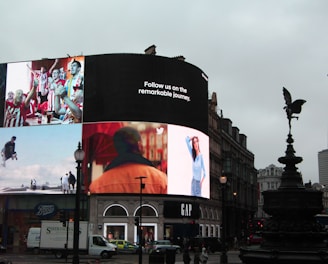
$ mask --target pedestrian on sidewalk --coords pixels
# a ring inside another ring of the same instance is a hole
[[[238,244],[238,239],[235,235],[234,240],[234,248],[235,250],[238,249],[239,245]]]
[[[187,247],[184,249],[183,256],[183,263],[186,264],[190,264],[191,258],[189,254],[189,251]]]
[[[195,247],[194,262],[194,264],[200,264],[200,255],[199,248],[197,247]]]
[[[208,260],[208,255],[207,251],[205,247],[203,247],[202,250],[202,252],[200,256],[200,260],[202,264],[206,264]]]

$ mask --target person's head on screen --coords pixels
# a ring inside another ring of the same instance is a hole
[[[74,76],[74,75],[78,74],[81,68],[81,63],[79,61],[75,60],[74,60],[73,61],[71,64],[70,70],[72,75]]]
[[[59,72],[60,74],[59,70],[60,69],[54,69],[52,72],[52,76],[53,80],[59,80],[59,75],[60,77]]]
[[[138,154],[142,155],[142,150],[141,137],[138,131],[135,129],[131,127],[123,127],[116,131],[113,138],[115,148],[119,155],[122,154],[131,153]]]
[[[195,137],[192,137],[191,142],[192,140],[192,152],[193,158],[194,160],[199,153],[200,153],[199,142],[199,138],[197,136],[193,136]]]

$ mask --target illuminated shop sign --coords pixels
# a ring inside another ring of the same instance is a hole
[[[165,201],[164,204],[164,217],[169,218],[186,218],[199,219],[200,215],[200,211],[199,204],[197,203],[183,202]]]
[[[40,218],[44,219],[45,218],[50,218],[56,214],[58,210],[57,206],[55,204],[45,203],[41,203],[37,205],[36,205],[34,209],[34,214]]]

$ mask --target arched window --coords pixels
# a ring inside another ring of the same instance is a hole
[[[209,217],[208,211],[205,207],[204,212],[204,219],[208,219]]]
[[[215,219],[213,209],[210,209],[210,219],[213,220]]]
[[[127,216],[128,215],[127,211],[123,206],[116,204],[114,204],[105,209],[104,214],[104,216],[117,217]]]
[[[202,219],[204,219],[204,215],[203,210],[200,206],[199,210],[200,208],[200,215]]]
[[[155,208],[150,205],[142,205],[142,217],[158,217],[158,214]],[[135,212],[135,216],[139,216],[140,214],[140,206]]]
[[[216,210],[216,220],[220,220],[220,215],[219,210],[216,209],[215,212]]]

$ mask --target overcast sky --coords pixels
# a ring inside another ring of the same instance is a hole
[[[157,55],[172,57],[182,54],[188,62],[202,69],[209,76],[209,93],[216,92],[218,100],[218,110],[222,110],[224,117],[229,118],[248,139],[248,149],[255,154],[255,168],[260,169],[272,164],[283,166],[276,160],[285,154],[288,123],[283,108],[285,104],[282,92],[283,85],[289,90],[293,98],[307,100],[298,120],[292,120],[295,154],[303,157],[303,162],[297,166],[303,175],[304,182],[318,182],[318,152],[327,148],[328,134],[327,124],[328,72],[328,36],[327,32],[328,18],[328,1],[324,0],[205,0],[201,1],[191,0],[137,0],[91,0],[64,0],[51,1],[37,0],[2,0],[0,4],[0,23],[1,27],[0,50],[0,63],[51,58],[80,55],[88,55],[112,53],[143,53],[145,48],[153,44],[157,45]]]

